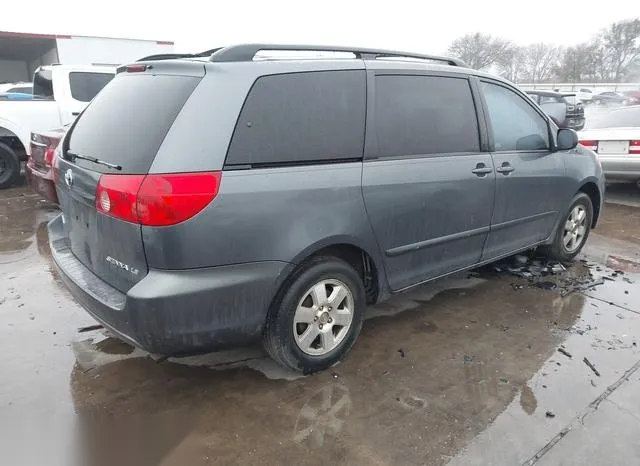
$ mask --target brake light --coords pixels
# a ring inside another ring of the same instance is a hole
[[[37,133],[31,133],[31,142],[30,146],[32,155],[38,153],[42,153],[42,160],[46,166],[52,166],[56,149],[61,141],[62,136],[57,137],[47,136]]]
[[[97,210],[114,217],[133,223],[139,223],[136,208],[136,196],[146,175],[102,175],[100,179],[96,192],[96,206]]]
[[[45,164],[48,166],[53,166],[53,161],[57,144],[48,147],[45,152],[44,157]]]
[[[640,154],[640,140],[631,140],[629,146],[629,153],[632,154]]]
[[[583,141],[579,141],[580,144],[586,148],[591,150],[597,152],[598,148],[598,141],[590,140],[585,140]]]
[[[177,224],[194,216],[207,206],[218,194],[222,173],[218,172],[162,174],[144,175],[119,175],[109,174],[101,176],[96,192],[96,209],[105,214],[130,222],[150,226],[165,226]]]
[[[125,67],[126,71],[130,73],[135,72],[143,72],[147,69],[147,65],[130,65]]]

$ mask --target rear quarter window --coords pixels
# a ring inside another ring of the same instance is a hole
[[[64,158],[72,159],[68,152],[97,158],[124,168],[116,173],[142,174],[147,173],[163,140],[178,114],[200,80],[193,77],[169,75],[131,74],[123,73],[114,79],[100,92],[76,121],[65,144]],[[94,171],[113,172],[110,168],[75,158],[74,163]]]
[[[363,155],[366,99],[365,70],[294,73],[264,76],[256,80],[240,113],[225,161],[227,166],[310,163],[335,160],[361,159]]]

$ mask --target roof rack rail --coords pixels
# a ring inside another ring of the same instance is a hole
[[[233,62],[252,61],[257,53],[261,51],[295,51],[339,52],[352,53],[359,59],[367,60],[379,58],[406,58],[419,59],[443,62],[452,66],[468,67],[462,60],[454,58],[432,55],[419,54],[408,52],[361,48],[333,46],[303,45],[265,44],[240,44],[221,48],[216,50],[211,56],[210,60],[213,62]]]
[[[159,54],[147,56],[136,60],[138,62],[145,61],[166,60],[177,59],[200,58],[205,58],[210,56],[214,53],[220,50],[222,48],[215,48],[203,52],[194,54],[176,53]]]

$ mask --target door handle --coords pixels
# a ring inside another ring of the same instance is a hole
[[[516,169],[507,162],[504,162],[501,167],[496,168],[496,171],[503,174],[507,175],[515,170]]]
[[[470,170],[479,177],[483,177],[489,173],[490,173],[494,170],[490,167],[488,167],[483,163],[478,163],[475,169]]]
[[[80,113],[81,112],[72,112],[72,116],[78,116]]]

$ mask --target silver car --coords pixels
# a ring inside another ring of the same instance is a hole
[[[579,133],[580,144],[596,152],[603,169],[607,181],[620,181],[635,182],[640,186],[640,106],[624,107],[608,111],[595,117],[589,123],[587,129]]]

